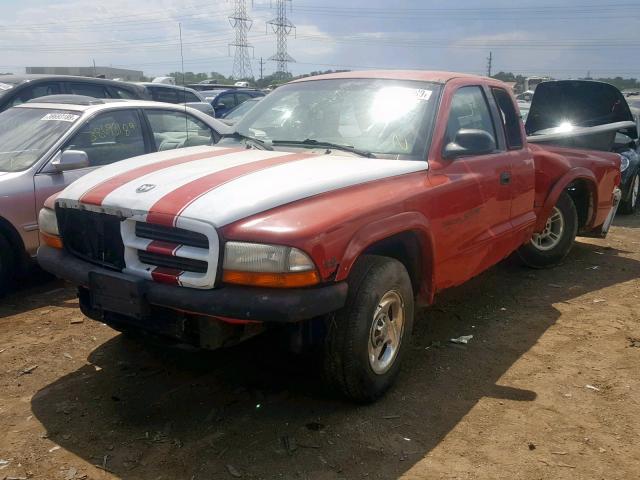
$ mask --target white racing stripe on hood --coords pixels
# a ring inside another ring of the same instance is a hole
[[[96,186],[109,179],[130,170],[157,162],[181,157],[207,151],[216,152],[223,148],[208,146],[199,146],[153,153],[130,158],[98,168],[83,176],[71,184],[57,197],[72,200],[79,200],[82,195]]]
[[[106,196],[102,204],[105,207],[117,207],[130,209],[134,211],[147,211],[161,198],[182,186],[209,174],[220,172],[233,167],[275,157],[281,157],[289,154],[284,152],[249,149],[209,159],[201,159],[163,169],[140,177],[118,188]],[[137,193],[135,189],[145,184],[156,185],[153,189],[145,193]]]
[[[180,226],[181,217],[202,219],[220,227],[246,217],[292,202],[330,191],[395,176],[428,170],[427,161],[394,160],[372,159],[341,156],[326,155],[289,163],[258,171],[238,178],[215,189],[198,199],[181,213],[176,224]]]

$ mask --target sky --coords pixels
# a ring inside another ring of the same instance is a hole
[[[492,55],[492,72],[509,71],[524,75],[546,75],[556,78],[601,77],[617,75],[640,78],[640,27],[640,0],[581,0],[521,2],[514,0],[459,0],[455,2],[440,0],[292,0],[287,11],[288,18],[296,27],[288,39],[288,52],[297,61],[288,65],[293,74],[330,69],[404,68],[487,73],[487,56]],[[89,66],[93,64],[143,70],[148,77],[181,70],[178,23],[182,25],[184,71],[232,73],[234,50],[227,45],[235,38],[228,17],[233,11],[234,0],[110,0],[106,2],[83,0],[0,0],[0,72],[22,73],[25,66]],[[264,75],[274,73],[276,64],[266,60],[275,53],[276,39],[267,22],[276,16],[275,0],[246,0],[252,23],[248,38],[251,48],[253,75],[260,75],[259,58],[264,58]]]

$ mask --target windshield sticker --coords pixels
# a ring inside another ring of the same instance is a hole
[[[0,90],[4,91],[9,90],[13,88],[13,86],[5,83],[1,83],[0,81]]]
[[[128,137],[137,130],[137,124],[133,122],[121,123],[112,122],[103,125],[94,127],[90,130],[91,142],[94,143],[107,139],[111,140],[123,136]]]
[[[432,91],[430,90],[420,89],[416,89],[416,95],[419,100],[428,101],[432,95]]]
[[[49,113],[42,118],[41,121],[55,121],[74,122],[80,116],[75,114],[65,113]]]

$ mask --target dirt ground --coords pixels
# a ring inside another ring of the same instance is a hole
[[[326,394],[308,362],[282,353],[268,336],[229,350],[200,355],[146,347],[80,315],[72,289],[57,281],[28,286],[0,302],[0,479],[235,479],[640,479],[640,217],[620,217],[607,240],[581,239],[563,265],[547,271],[532,271],[508,260],[463,286],[444,293],[433,308],[420,312],[411,350],[396,388],[374,406],[355,406]],[[474,335],[467,346],[450,344],[448,339],[462,335]]]

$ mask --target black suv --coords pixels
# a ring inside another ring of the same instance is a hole
[[[0,111],[26,102],[32,99],[44,96],[60,94],[72,94],[100,98],[141,99],[145,100],[150,99],[150,95],[143,86],[117,81],[96,78],[56,75],[0,75]]]

